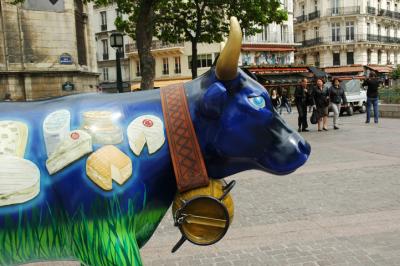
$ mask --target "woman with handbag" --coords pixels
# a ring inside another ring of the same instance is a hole
[[[313,96],[316,110],[318,129],[318,131],[323,131],[321,130],[327,131],[328,112],[329,102],[329,96],[328,92],[325,88],[324,90],[324,86],[323,79],[319,78],[316,83],[316,87],[314,91],[313,92]]]
[[[339,79],[335,78],[333,80],[333,85],[329,90],[329,96],[332,108],[334,113],[333,122],[334,126],[332,127],[336,130],[340,128],[337,125],[342,102],[345,107],[347,107],[347,99],[345,95],[344,89],[340,86],[340,82]]]

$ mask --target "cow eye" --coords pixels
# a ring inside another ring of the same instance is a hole
[[[257,96],[255,97],[250,97],[249,100],[252,105],[258,109],[264,108],[266,105],[265,99],[261,96]]]

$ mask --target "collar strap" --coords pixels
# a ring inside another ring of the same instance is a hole
[[[200,149],[192,122],[189,110],[183,83],[180,83],[161,88],[160,91],[162,107],[169,147],[178,189],[181,192],[209,185],[209,179],[202,154]]]

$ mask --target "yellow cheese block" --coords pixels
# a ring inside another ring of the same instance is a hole
[[[131,177],[132,173],[132,162],[130,158],[116,147],[112,145],[108,145],[101,148],[89,156],[86,165],[86,171],[89,178],[97,185],[102,189],[107,191],[112,189],[112,179],[120,185],[122,185]]]

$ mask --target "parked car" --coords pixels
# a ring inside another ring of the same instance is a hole
[[[341,86],[343,86],[347,100],[348,104],[347,108],[342,105],[340,112],[340,115],[343,115],[345,113],[350,116],[356,111],[362,113],[366,113],[366,103],[367,99],[366,92],[362,85],[362,81],[355,79],[350,80],[345,80],[341,82]],[[326,83],[326,87],[331,87],[330,81]],[[330,112],[334,112],[330,107],[329,110]]]

